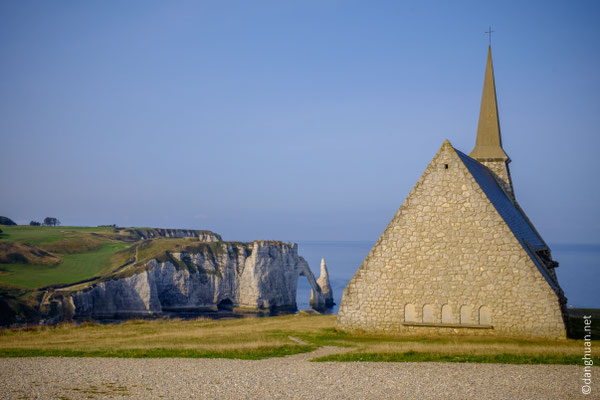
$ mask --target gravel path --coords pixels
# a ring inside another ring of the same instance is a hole
[[[325,347],[311,353],[257,361],[214,359],[173,359],[61,358],[20,358],[0,359],[0,399],[76,399],[87,398],[150,399],[374,399],[549,399],[599,398],[600,386],[594,382],[591,396],[581,396],[581,375],[583,368],[579,366],[430,363],[316,363],[307,361],[311,358],[343,350]],[[594,367],[594,379],[600,381],[600,370]]]

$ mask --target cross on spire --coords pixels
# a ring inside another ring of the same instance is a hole
[[[491,47],[491,37],[493,32],[496,32],[491,29],[491,26],[489,26],[489,30],[483,33],[485,33],[489,35],[489,44]]]

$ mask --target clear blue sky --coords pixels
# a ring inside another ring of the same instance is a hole
[[[504,147],[510,158],[517,199],[549,243],[600,243],[598,152],[600,148],[600,1],[473,2],[327,1],[5,1],[0,2],[0,213],[23,223],[55,215],[65,224],[176,227],[212,229],[230,240],[274,239],[289,240],[376,240],[446,137],[457,148],[469,153],[474,144],[487,49],[486,27],[493,26],[493,53]]]

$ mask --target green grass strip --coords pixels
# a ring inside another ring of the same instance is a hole
[[[51,227],[47,226],[30,226],[19,225],[15,226],[2,226],[3,233],[0,238],[18,242],[36,245],[44,243],[49,243],[61,240],[70,237],[77,237],[77,234],[112,232],[114,228],[108,227],[86,227],[64,226]]]
[[[305,346],[286,345],[278,347],[265,347],[253,349],[245,349],[216,351],[185,349],[130,349],[108,350],[82,350],[60,349],[32,349],[14,348],[0,349],[0,358],[29,357],[98,357],[121,358],[218,358],[237,359],[256,360],[268,358],[279,357],[308,352],[316,349],[312,346]]]
[[[120,242],[104,243],[98,250],[82,253],[64,255],[61,263],[57,265],[2,264],[2,269],[10,274],[0,277],[0,282],[20,287],[30,288],[32,289],[58,283],[63,284],[71,283],[93,277],[106,271],[110,264],[110,257],[116,252],[125,248],[131,244]]]
[[[316,358],[311,361],[323,362],[327,361],[344,362],[362,361],[365,362],[442,362],[473,363],[491,363],[514,364],[551,364],[574,365],[584,365],[581,356],[577,355],[542,354],[538,355],[530,354],[511,354],[507,353],[497,354],[446,354],[419,352],[410,351],[402,353],[363,353],[353,352],[341,354],[337,354]],[[593,357],[594,365],[600,364],[600,357]]]

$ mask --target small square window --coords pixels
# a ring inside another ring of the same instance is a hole
[[[449,167],[449,165],[448,164],[444,164],[445,169],[448,169]]]

